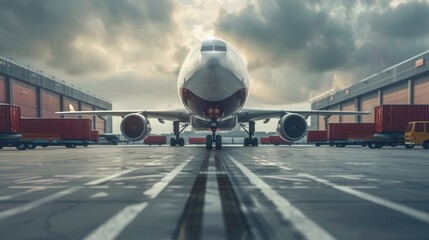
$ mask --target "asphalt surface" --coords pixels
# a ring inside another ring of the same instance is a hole
[[[87,148],[68,149],[57,147],[27,151],[4,149],[0,151],[0,239],[378,239],[429,239],[429,150],[417,149],[394,148],[372,149],[356,147],[337,148],[305,146],[251,147],[226,146],[220,151],[206,151],[204,146],[173,147],[119,146],[91,146]]]

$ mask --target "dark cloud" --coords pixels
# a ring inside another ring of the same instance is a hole
[[[60,68],[70,74],[84,74],[90,72],[98,72],[111,69],[112,65],[111,53],[115,54],[123,61],[131,61],[153,57],[150,50],[148,55],[142,54],[145,49],[165,49],[169,43],[169,39],[176,31],[176,25],[172,16],[175,5],[173,0],[147,1],[134,1],[94,0],[90,1],[78,0],[71,1],[63,0],[20,0],[14,1],[0,0],[0,52],[6,55],[36,59],[53,67]]]
[[[426,2],[411,2],[404,4],[400,4],[395,8],[388,8],[383,10],[385,11],[375,10],[362,14],[362,18],[367,19],[370,26],[375,34],[383,35],[387,39],[414,39],[428,36],[429,32],[429,4]]]
[[[319,92],[345,86],[427,50],[429,46],[429,1],[408,1],[397,6],[387,0],[334,0],[330,1],[260,0],[255,0],[236,12],[221,11],[215,23],[216,33],[236,45],[247,57],[252,77],[258,86],[264,86],[265,95],[271,91],[281,97],[269,98],[272,103],[293,103],[307,100]],[[270,69],[275,73],[275,77],[263,69]],[[259,101],[264,101],[262,96]]]
[[[224,36],[245,47],[255,54],[250,55],[258,59],[264,59],[264,63],[275,67],[285,63],[292,63],[298,65],[311,71],[323,71],[332,69],[345,64],[345,60],[349,54],[354,50],[354,44],[350,29],[342,23],[341,19],[330,17],[328,13],[320,10],[317,6],[313,6],[303,1],[262,1],[257,1],[258,5],[249,5],[244,8],[238,13],[224,13],[220,15],[215,25],[218,34]]]

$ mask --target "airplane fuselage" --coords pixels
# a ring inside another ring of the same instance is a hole
[[[244,106],[249,94],[249,74],[246,65],[241,57],[231,44],[219,39],[208,39],[197,45],[189,52],[180,70],[178,81],[178,86],[179,96],[186,109],[202,122],[207,122],[214,121],[219,122],[226,121],[234,117],[237,112]]]

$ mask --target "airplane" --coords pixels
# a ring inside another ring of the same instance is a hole
[[[207,38],[192,48],[186,57],[182,65],[178,76],[177,87],[180,99],[186,109],[176,110],[155,111],[147,110],[122,110],[79,111],[57,112],[55,114],[80,116],[85,115],[112,116],[121,116],[120,131],[127,140],[134,141],[142,140],[150,135],[151,129],[149,118],[158,119],[159,122],[172,121],[174,137],[170,139],[170,146],[185,146],[185,141],[180,136],[184,129],[190,125],[195,131],[212,131],[206,138],[206,149],[211,150],[214,144],[216,150],[222,150],[222,136],[216,133],[220,130],[225,131],[234,129],[238,124],[249,134],[244,140],[244,146],[258,146],[258,139],[254,137],[255,129],[255,121],[263,120],[265,124],[272,118],[278,118],[277,132],[280,137],[289,141],[298,141],[306,135],[307,129],[306,119],[311,115],[322,115],[328,118],[332,115],[359,115],[370,114],[370,112],[356,111],[302,110],[304,111],[273,109],[259,109],[243,108],[249,96],[250,78],[247,66],[238,52],[231,44],[224,40],[217,38]]]

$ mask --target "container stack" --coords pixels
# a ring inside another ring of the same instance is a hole
[[[429,105],[382,105],[375,108],[374,120],[375,124],[375,133],[401,133],[405,132],[405,130],[409,122],[416,121],[429,121]]]

